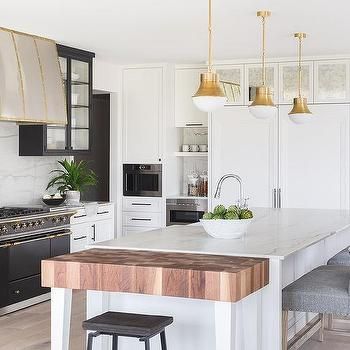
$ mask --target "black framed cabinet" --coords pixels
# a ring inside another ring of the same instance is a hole
[[[92,137],[91,123],[92,111],[92,91],[93,63],[94,53],[61,45],[57,45],[60,65],[66,93],[67,116],[68,122],[67,126],[57,125],[19,125],[19,156],[68,155],[89,153],[91,149]]]

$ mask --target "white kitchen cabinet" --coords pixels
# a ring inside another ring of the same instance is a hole
[[[133,196],[135,197],[123,197],[123,210],[125,211],[140,212],[161,212],[162,208],[163,201],[162,198],[158,197],[139,197]]]
[[[208,114],[199,110],[193,103],[192,97],[198,89],[200,82],[200,74],[206,72],[206,68],[196,68],[192,69],[176,69],[175,76],[175,127],[199,127],[208,125]]]
[[[262,85],[262,69],[261,64],[247,64],[245,67],[245,104],[249,105],[254,100],[256,92],[256,88]],[[266,64],[266,86],[271,88],[272,96],[274,103],[277,104],[278,102],[278,64]]]
[[[222,175],[232,173],[239,175],[243,181],[244,195],[250,198],[249,203],[250,206],[273,207],[273,190],[276,186],[277,180],[277,116],[268,120],[259,120],[251,116],[246,106],[236,107],[227,107],[212,114],[211,122],[212,126],[211,135],[211,178],[212,182],[211,197],[213,198],[216,184]],[[221,198],[217,200],[213,199],[212,205],[220,203],[227,205],[234,204],[239,197],[238,184],[234,179],[228,179],[223,185],[221,194]]]
[[[71,239],[71,252],[85,250],[87,245],[112,239],[115,237],[114,232],[114,203],[100,203],[97,208],[95,215],[88,215],[83,207],[77,209],[77,213],[71,217],[70,228],[72,232]]]
[[[153,227],[160,227],[161,225],[161,213],[143,212],[123,212],[123,225],[126,226],[132,226]]]
[[[79,224],[71,225],[71,229],[72,233],[71,238],[71,253],[77,252],[85,249],[87,245],[91,243],[91,238],[93,235],[93,228],[91,224],[89,223],[81,223]]]
[[[93,237],[94,239],[92,243],[96,243],[112,239],[114,238],[114,226],[112,221],[110,220],[98,220],[100,221],[96,221],[93,225],[94,235]]]
[[[316,61],[314,65],[314,73],[315,79],[314,83],[315,89],[315,102],[326,103],[347,102],[350,100],[349,85],[349,61],[345,60],[333,60],[329,61]]]
[[[163,98],[164,91],[163,76],[163,67],[152,67],[148,68],[129,68],[123,70],[123,84],[122,89],[123,109],[123,160],[127,163],[158,163],[162,160],[163,114],[164,103]]]
[[[285,63],[279,64],[279,104],[292,104],[295,97],[298,97],[298,62],[292,62],[290,63]],[[302,92],[303,96],[307,98],[309,104],[313,102],[313,62],[304,62],[302,65]]]
[[[297,125],[291,122],[288,117],[289,106],[280,106],[280,154],[281,174],[280,178],[282,193],[282,207],[291,208],[311,208],[334,209],[344,209],[349,207],[349,105],[330,105],[311,105],[310,109],[314,115],[313,120],[307,124]]]

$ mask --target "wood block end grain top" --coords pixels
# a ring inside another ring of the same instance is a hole
[[[200,254],[142,251],[115,249],[91,249],[71,254],[65,255],[42,261],[42,285],[48,287],[133,293],[165,296],[169,296],[219,301],[236,302],[267,285],[269,281],[269,259]]]

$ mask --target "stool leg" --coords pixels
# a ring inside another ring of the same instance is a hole
[[[325,318],[325,314],[320,314],[321,322],[321,327],[319,331],[319,341],[322,342],[323,342],[324,338],[324,328]]]
[[[113,335],[113,341],[112,350],[118,350],[118,335]]]
[[[283,310],[282,313],[282,350],[287,350],[288,348],[288,311]]]
[[[92,347],[93,345],[94,333],[89,333],[88,337],[87,350],[91,350],[93,349]]]
[[[145,344],[145,350],[150,350],[150,340],[148,339],[146,339],[144,340]]]
[[[166,339],[165,332],[164,330],[160,333],[161,345],[161,349],[163,350],[167,350]]]
[[[332,314],[328,314],[328,329],[332,330],[333,328],[333,316]]]

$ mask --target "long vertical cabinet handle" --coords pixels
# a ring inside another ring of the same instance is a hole
[[[277,200],[276,196],[277,192],[276,188],[274,188],[273,191],[273,208],[277,208]]]
[[[93,231],[93,235],[92,239],[95,243],[96,239],[96,225],[94,224],[92,225]]]
[[[281,192],[281,188],[279,188],[278,191],[278,208],[281,208],[282,207]]]

